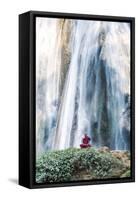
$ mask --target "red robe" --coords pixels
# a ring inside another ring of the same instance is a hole
[[[84,138],[82,140],[82,144],[80,144],[80,147],[83,148],[91,147],[91,145],[89,143],[91,139],[89,139],[91,138],[86,135],[88,134],[85,134]]]

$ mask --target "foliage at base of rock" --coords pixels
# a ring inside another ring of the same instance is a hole
[[[86,180],[99,179],[112,178],[127,177],[129,176],[130,166],[129,167],[128,162],[129,158],[127,161],[127,166],[124,162],[124,159],[121,159],[116,156],[116,153],[114,157],[114,153],[109,151],[101,151],[91,147],[92,148],[83,149],[71,148],[59,151],[50,151],[44,154],[36,160],[36,182],[38,183],[49,182],[63,182],[79,180]],[[124,155],[127,156],[126,152]]]

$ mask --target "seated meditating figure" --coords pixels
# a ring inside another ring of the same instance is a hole
[[[82,148],[87,148],[92,146],[89,144],[89,143],[91,139],[90,138],[87,134],[84,134],[84,137],[82,139],[82,144],[80,144],[81,149]]]

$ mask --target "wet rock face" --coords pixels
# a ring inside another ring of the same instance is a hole
[[[36,99],[38,108],[40,110],[42,110],[45,104],[45,90],[46,86],[45,88],[46,83],[44,82],[47,82],[43,79],[41,79],[38,81],[37,92],[38,94]]]
[[[99,46],[102,46],[104,43],[106,38],[106,34],[104,30],[101,30],[100,34],[99,35],[99,39],[98,43],[99,41]]]
[[[126,144],[127,144],[126,149],[128,149],[129,151],[130,147],[130,131],[124,127],[123,126],[122,131],[123,138]]]
[[[73,24],[71,20],[69,20],[61,19],[59,22],[59,30],[61,30],[61,74],[62,72],[61,77],[61,90],[62,92],[63,88],[67,72],[71,59],[71,34],[72,34],[71,32]]]
[[[126,149],[128,149],[129,151],[130,147],[130,95],[126,94],[124,98],[125,98],[125,109],[122,114],[121,116],[120,123],[120,124],[122,128],[122,136],[126,144]]]

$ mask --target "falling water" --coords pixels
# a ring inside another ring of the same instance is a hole
[[[60,87],[61,71],[61,31],[59,28],[58,30],[59,24],[57,19],[54,20],[48,19],[41,20],[41,18],[37,18],[37,25],[36,30],[39,29],[39,32],[36,32],[37,43],[36,54],[36,75],[37,75],[36,79],[37,97],[36,102],[37,100],[36,106],[37,114],[36,123],[37,121],[36,128],[37,136],[38,148],[38,152],[40,152],[48,148],[50,148],[52,140],[52,139],[55,129],[53,125],[55,124],[57,113],[57,108],[58,104]]]
[[[61,89],[60,81],[62,72],[61,65],[62,56],[61,53],[61,29],[57,28],[57,20],[53,19],[47,20],[42,22],[45,24],[38,23],[39,27],[38,42],[40,49],[38,49],[37,60],[38,72],[35,73],[39,75],[37,85],[38,90],[43,88],[43,92],[37,96],[44,98],[45,102],[39,104],[43,107],[37,110],[37,134],[38,142],[37,147],[40,152],[43,145],[43,150],[50,149],[62,149],[72,147],[79,147],[83,135],[86,133],[92,138],[92,144],[98,147],[103,146],[107,146],[113,149],[129,149],[130,120],[129,115],[130,83],[130,28],[128,23],[91,21],[79,20],[72,20],[71,40],[70,45],[71,50],[70,63],[67,71],[65,75],[64,87]],[[41,25],[46,34],[43,38],[40,34]],[[39,88],[39,80],[42,85]]]

